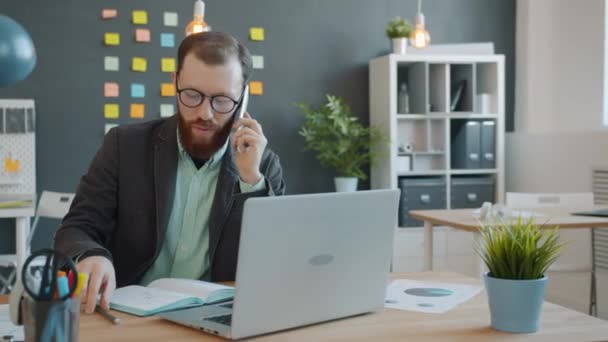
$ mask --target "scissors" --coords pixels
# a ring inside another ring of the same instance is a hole
[[[26,260],[22,270],[22,279],[24,290],[30,297],[36,301],[50,301],[55,299],[53,294],[58,293],[59,295],[56,299],[62,301],[70,298],[76,289],[76,282],[78,275],[75,264],[71,259],[59,252],[49,248],[39,250],[31,254]],[[67,275],[72,274],[74,280],[71,284],[67,284],[68,289],[67,293],[62,294],[58,286],[58,272],[67,270]]]

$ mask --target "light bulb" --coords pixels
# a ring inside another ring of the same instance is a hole
[[[187,36],[194,33],[206,32],[211,30],[211,27],[204,21],[204,17],[205,5],[203,1],[197,0],[194,5],[193,19],[187,26],[185,31]]]
[[[412,32],[410,36],[410,42],[413,47],[418,48],[422,48],[427,47],[430,43],[430,36],[429,32],[425,28],[424,16],[420,11],[416,16],[416,21],[415,28]]]

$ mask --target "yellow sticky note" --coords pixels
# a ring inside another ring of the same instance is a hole
[[[265,39],[265,32],[264,28],[260,27],[251,27],[250,30],[250,39],[254,41],[264,41]]]
[[[175,89],[174,84],[170,83],[162,83],[161,86],[161,96],[169,97],[170,96],[175,96]]]
[[[263,95],[264,92],[263,87],[263,82],[259,81],[250,81],[249,84],[250,91],[250,95]]]
[[[132,20],[133,24],[147,24],[148,22],[148,20],[147,11],[137,10],[132,12]]]
[[[174,72],[176,68],[175,58],[162,58],[161,61],[161,71],[164,72]]]
[[[137,57],[133,57],[132,62],[132,70],[134,71],[145,72],[147,69],[147,61],[145,58]]]
[[[133,118],[142,118],[144,117],[145,105],[143,104],[131,104],[130,107],[130,117]]]
[[[109,33],[111,32],[105,33],[104,38],[104,40],[106,45],[115,46],[120,45],[120,34],[118,33]]]
[[[119,105],[117,104],[105,104],[104,107],[104,117],[110,119],[117,119],[119,116]]]
[[[6,157],[5,160],[5,171],[9,173],[15,173],[19,171],[20,163],[21,162],[17,159],[13,159],[10,157]]]

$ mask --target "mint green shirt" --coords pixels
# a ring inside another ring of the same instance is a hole
[[[198,170],[189,154],[185,151],[180,141],[178,129],[178,160],[174,200],[163,244],[159,255],[151,267],[144,275],[140,283],[145,286],[156,279],[167,277],[197,279],[209,272],[209,217],[215,194],[217,182],[221,167],[222,159],[228,146],[228,141]],[[242,193],[266,189],[264,177],[256,185],[250,185],[241,180],[239,184]]]

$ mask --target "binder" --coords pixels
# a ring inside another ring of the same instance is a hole
[[[483,121],[481,125],[481,153],[480,157],[481,161],[481,168],[486,169],[495,169],[495,121],[487,120],[489,121]]]
[[[479,121],[469,120],[471,121],[464,121],[460,124],[454,124],[452,127],[452,137],[453,141],[452,146],[452,167],[456,169],[477,169],[481,168],[481,158],[480,154],[481,150],[480,143],[481,145],[481,122]]]

